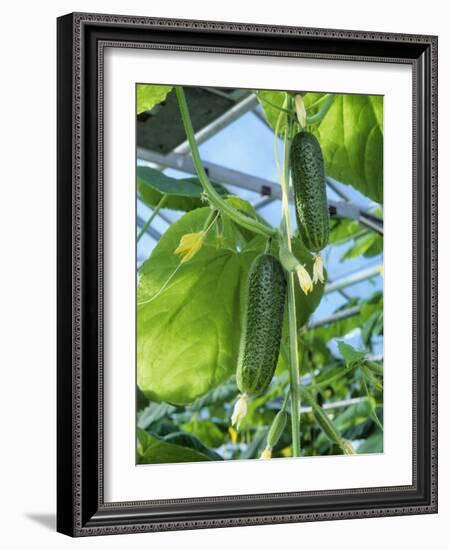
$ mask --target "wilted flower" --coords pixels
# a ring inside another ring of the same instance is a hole
[[[300,286],[304,293],[306,295],[313,290],[313,283],[311,278],[305,267],[303,265],[299,265],[296,269],[296,271],[298,278]]]
[[[356,453],[350,441],[343,439],[341,443],[342,450],[344,451],[344,454],[349,455],[355,455]]]
[[[141,284],[141,278],[142,280],[141,272],[139,271],[137,271],[137,287],[139,288]]]
[[[318,282],[324,283],[324,273],[323,262],[322,258],[320,254],[316,254],[313,267],[313,283],[315,284]]]
[[[298,122],[301,127],[301,128],[305,128],[306,124],[306,119],[307,117],[303,97],[299,94],[295,96],[295,105],[297,118]]]
[[[246,416],[247,410],[247,396],[245,393],[240,395],[234,407],[233,413],[231,419],[231,423],[238,428],[242,419]]]
[[[174,252],[181,256],[181,263],[185,263],[192,259],[195,254],[200,250],[204,242],[205,234],[207,234],[203,231],[199,231],[201,232],[191,233],[183,235],[178,246]]]
[[[267,446],[262,452],[260,458],[263,459],[271,459],[272,455],[272,451],[271,447]]]

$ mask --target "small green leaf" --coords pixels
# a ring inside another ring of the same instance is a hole
[[[367,230],[361,227],[357,221],[344,218],[330,218],[330,231],[329,244],[341,244],[349,240],[365,234]]]
[[[210,461],[211,459],[207,455],[194,449],[176,444],[168,442],[163,439],[139,429],[138,432],[138,464],[145,464],[172,463]]]
[[[355,244],[346,251],[343,255],[341,259],[343,260],[356,258],[362,255],[366,257],[372,257],[379,254],[383,251],[383,238],[377,234],[373,233],[368,234],[357,238],[356,237]]]
[[[355,349],[355,348],[343,341],[338,341],[338,347],[339,351],[348,365],[350,365],[361,360],[366,356],[366,352]]]
[[[137,166],[137,189],[139,197],[144,203],[153,208],[159,203],[164,194],[168,197],[163,208],[168,208],[173,210],[190,211],[206,205],[202,199],[203,189],[198,178],[194,178],[178,179],[170,177],[159,171],[146,166]],[[216,190],[222,195],[226,195],[229,193],[221,184],[213,183]]]
[[[377,234],[376,234],[371,245],[364,253],[364,257],[369,258],[376,256],[382,253],[383,251],[383,237]]]
[[[150,111],[155,106],[164,101],[169,92],[172,90],[173,86],[155,85],[150,85],[138,84],[137,87],[137,115],[143,112]]]
[[[373,336],[377,336],[383,333],[383,310],[379,311],[375,311],[365,322],[362,326],[362,337],[364,344],[368,346]]]
[[[370,418],[376,406],[375,400],[371,397],[366,396],[362,398],[358,403],[350,406],[336,418],[335,423],[336,427],[342,432],[352,426],[360,424],[364,422]]]

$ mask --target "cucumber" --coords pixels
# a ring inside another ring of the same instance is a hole
[[[273,449],[278,442],[285,428],[287,421],[288,416],[286,411],[282,409],[277,413],[269,430],[267,437],[267,447]]]
[[[254,260],[249,274],[246,298],[246,307],[239,351],[239,355],[236,374],[236,379],[239,390],[248,396],[260,395],[266,390],[273,376],[279,356],[286,294],[286,282],[282,266],[276,258],[269,254],[261,254]]]
[[[326,186],[323,157],[320,145],[316,137],[310,132],[304,131],[296,134],[292,141],[290,153],[290,162],[296,214],[299,232],[304,244],[310,251],[318,253],[327,245],[329,238],[329,213],[326,192]]]

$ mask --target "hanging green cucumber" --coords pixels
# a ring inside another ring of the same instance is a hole
[[[265,459],[270,459],[272,456],[272,451],[275,446],[278,442],[286,426],[287,420],[288,415],[284,408],[277,413],[269,430],[267,436],[267,442],[265,447],[261,454],[260,458]]]
[[[245,309],[236,375],[237,385],[241,394],[235,405],[232,417],[232,424],[238,426],[241,420],[246,414],[248,397],[259,395],[265,391],[270,383],[276,367],[280,350],[285,301],[286,297],[286,282],[282,266],[274,256],[265,253],[258,256],[253,262],[248,278]]]
[[[294,195],[295,207],[299,233],[305,246],[311,251],[316,253],[313,271],[313,283],[324,282],[324,274],[322,258],[319,252],[327,245],[329,238],[329,213],[326,192],[326,183],[324,169],[324,161],[320,145],[316,137],[308,131],[303,131],[296,134],[292,140],[290,153],[291,173]]]

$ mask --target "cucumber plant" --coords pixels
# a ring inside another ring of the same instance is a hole
[[[334,170],[335,160],[329,160],[332,149],[321,129],[341,105],[340,98],[330,94],[312,94],[258,91],[257,96],[274,132],[274,156],[282,192],[282,219],[279,227],[272,227],[243,199],[230,195],[224,187],[210,180],[200,158],[184,88],[176,86],[138,95],[140,110],[165,100],[169,94],[176,97],[197,176],[194,180],[177,180],[155,174],[151,169],[139,170],[139,194],[156,213],[163,207],[185,211],[184,215],[167,230],[149,258],[139,270],[138,299],[137,379],[141,401],[149,403],[139,414],[156,419],[144,425],[150,439],[141,434],[139,462],[155,462],[153,448],[181,456],[183,446],[190,449],[184,453],[187,461],[200,454],[202,460],[217,454],[226,458],[227,447],[207,452],[207,444],[221,444],[229,438],[232,445],[232,458],[319,455],[321,449],[348,454],[355,452],[346,432],[354,426],[372,439],[371,448],[379,441],[377,430],[382,430],[382,367],[359,350],[351,353],[358,358],[341,369],[341,359],[333,357],[323,340],[317,346],[319,332],[304,326],[323,296],[325,274],[321,253],[332,239],[327,200],[325,170]],[[355,389],[356,397],[369,404],[356,419],[347,413],[350,426],[322,408],[322,401],[336,392],[341,396],[349,385]],[[368,326],[382,303],[377,301],[360,308],[359,322],[368,324],[364,333],[369,338],[382,333],[381,321],[374,332]],[[289,207],[289,196],[293,197],[298,233],[293,233]],[[213,438],[204,437],[206,422],[215,427]],[[283,142],[282,162],[278,153],[278,140]],[[378,122],[378,103],[370,104]],[[148,228],[155,216],[154,211],[144,226]],[[154,409],[165,404],[160,414],[154,415]],[[344,361],[349,350],[341,346]]]

